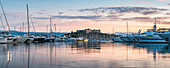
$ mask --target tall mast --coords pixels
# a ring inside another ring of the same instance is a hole
[[[9,24],[8,23],[8,22],[4,9],[2,4],[0,0],[0,2],[1,6],[3,14],[4,14],[5,20],[7,24],[9,32],[10,33],[11,33]]]
[[[5,28],[1,17],[0,15],[1,24],[2,22],[3,29],[5,32]]]
[[[22,27],[20,27],[20,34],[21,36],[21,31]]]
[[[48,24],[47,27],[47,34],[49,30],[48,29]]]
[[[50,20],[50,34],[52,32],[51,23],[51,17]]]
[[[127,36],[128,34],[128,22],[126,22],[127,28]]]
[[[114,32],[114,26],[113,28],[113,34]]]
[[[50,35],[51,35],[53,31],[52,30],[52,26],[51,28],[52,24],[51,17],[50,19]]]
[[[56,24],[54,24],[55,28],[55,33],[56,31]]]
[[[25,32],[24,21],[22,27],[23,32]]]
[[[28,4],[26,5],[27,7],[27,18],[28,30],[28,37],[29,35],[29,13]]]
[[[32,19],[31,15],[30,17],[31,23],[34,31],[36,35],[36,32]]]

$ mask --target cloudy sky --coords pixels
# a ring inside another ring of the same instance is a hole
[[[22,26],[23,22],[26,24],[26,4],[29,4],[30,14],[30,15],[35,26],[36,31],[41,32],[41,31],[46,32],[47,32],[47,25],[49,25],[49,18],[52,18],[52,23],[57,25],[56,26],[56,31],[59,32],[66,32],[75,31],[78,29],[83,29],[87,28],[96,29],[101,29],[102,32],[113,32],[113,28],[114,28],[114,32],[125,32],[126,30],[126,22],[128,22],[130,32],[136,32],[140,29],[142,29],[142,31],[146,31],[146,29],[152,28],[152,27],[154,23],[154,18],[157,18],[157,22],[158,28],[165,27],[170,27],[170,0],[1,0],[5,10],[11,29],[17,28],[15,29],[18,30]],[[0,12],[3,19],[4,24],[5,22],[1,9]],[[2,31],[2,24],[0,28]],[[30,31],[33,31],[32,27]],[[5,26],[6,28],[6,23]]]

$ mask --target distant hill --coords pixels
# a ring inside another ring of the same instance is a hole
[[[11,30],[11,34],[14,35],[21,35],[19,34],[23,35],[28,33],[26,32],[21,32],[13,30]],[[39,35],[50,35],[50,33],[44,32],[35,32],[37,33],[33,32],[30,32],[30,34]],[[67,34],[67,32],[53,32],[53,34],[57,36]],[[1,31],[0,29],[0,33],[5,32],[5,33],[9,33],[9,31]]]

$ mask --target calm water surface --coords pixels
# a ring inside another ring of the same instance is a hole
[[[53,43],[39,43],[25,44],[23,43],[14,45],[12,44],[0,44],[0,68],[133,68],[156,68],[154,67],[161,68],[169,68],[170,66],[170,46],[166,44],[147,44],[127,43],[121,43],[101,42],[57,42]]]

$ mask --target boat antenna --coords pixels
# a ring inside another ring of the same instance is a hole
[[[3,6],[1,2],[1,0],[0,1],[0,2],[3,14],[4,14],[5,20],[7,24],[9,32],[9,34],[11,34],[10,27],[5,13]]]
[[[3,29],[5,32],[5,28],[1,17],[0,15],[1,24],[2,22]]]
[[[29,36],[29,13],[28,4],[26,4],[27,10],[27,18],[28,30],[28,38]]]

